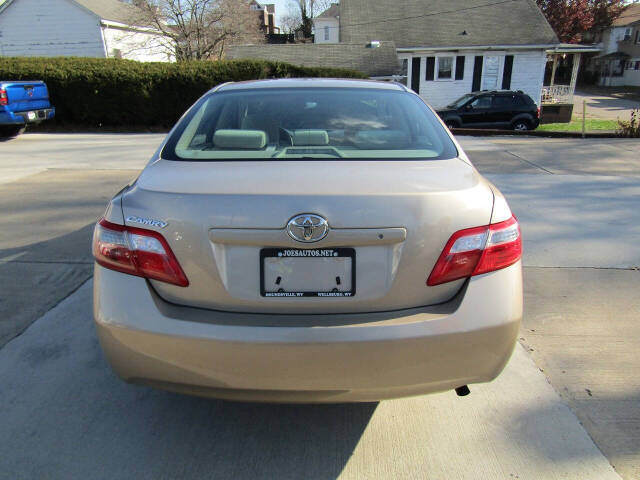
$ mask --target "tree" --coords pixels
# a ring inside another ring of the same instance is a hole
[[[255,12],[250,10],[248,0],[131,0],[137,8],[136,18],[130,23],[156,31],[163,40],[163,47],[173,53],[178,61],[197,60],[222,57],[226,45],[236,43],[256,43],[264,41],[264,34],[260,31],[259,18]]]
[[[614,20],[621,16],[621,15],[628,6],[624,0],[591,0],[591,8],[594,20],[592,28],[592,31],[599,32],[611,26]]]
[[[330,0],[290,0],[288,8],[288,14],[281,18],[281,23],[285,24],[286,28],[293,30],[299,29],[302,31],[304,38],[311,38],[313,27],[313,19],[332,5]]]
[[[570,43],[579,43],[585,33],[599,31],[610,26],[613,21],[620,16],[626,7],[625,0],[536,0],[539,6],[561,42]]]

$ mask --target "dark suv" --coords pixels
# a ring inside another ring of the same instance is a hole
[[[444,109],[437,110],[438,114],[449,128],[476,128],[511,129],[524,131],[536,129],[539,124],[540,110],[532,99],[521,91],[481,91],[464,95]]]

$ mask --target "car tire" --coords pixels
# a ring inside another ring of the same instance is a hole
[[[513,121],[512,128],[513,130],[518,131],[527,131],[531,130],[531,126],[529,121],[527,120],[518,120],[514,122]]]
[[[22,126],[18,126],[6,125],[4,126],[0,126],[0,138],[12,138],[24,133],[26,127]]]

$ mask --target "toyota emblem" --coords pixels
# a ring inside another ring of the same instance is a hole
[[[287,231],[290,237],[299,242],[310,243],[317,242],[325,238],[329,231],[329,226],[327,221],[323,217],[313,214],[302,214],[294,217],[288,222]]]

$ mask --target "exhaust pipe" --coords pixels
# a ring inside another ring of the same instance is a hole
[[[456,394],[461,397],[466,396],[470,394],[470,390],[467,385],[463,385],[465,386],[457,387],[455,390]]]

